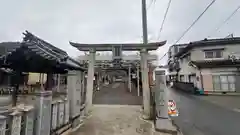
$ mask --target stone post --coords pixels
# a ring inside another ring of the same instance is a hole
[[[139,66],[137,66],[137,88],[138,96],[140,96],[140,81],[139,83],[140,79],[139,70]]]
[[[21,135],[33,135],[34,123],[34,107],[32,106],[23,106],[25,107],[21,108],[22,113],[23,111],[23,116],[22,116],[24,120],[23,126],[21,131]]]
[[[156,79],[156,86],[155,97],[156,109],[156,113],[157,115],[155,128],[157,131],[170,133],[175,134],[177,134],[177,130],[176,129],[173,125],[169,118],[168,113],[168,102],[170,98],[169,96],[170,96],[167,88],[166,85],[165,71],[163,70],[157,70],[159,71],[155,71]]]
[[[129,92],[131,92],[132,91],[131,86],[131,66],[129,64],[128,73],[128,84]]]
[[[22,115],[21,117],[22,113],[17,110],[14,110],[10,115],[9,113],[10,117],[10,134],[13,135],[20,135],[21,129],[21,125]]]
[[[38,91],[40,92],[36,93],[35,106],[34,108],[36,117],[35,122],[35,128],[34,135],[48,135],[50,134],[51,124],[51,110],[52,96],[52,92],[50,91]]]
[[[69,108],[70,110],[69,105],[69,100],[67,98],[63,100],[65,101],[64,104],[65,102],[64,109],[65,113],[64,114],[64,124],[67,124],[69,121]]]
[[[60,127],[64,124],[64,102],[61,100],[59,100],[58,103],[58,113],[57,122],[57,126]]]
[[[69,71],[68,74],[67,84],[68,92],[68,96],[70,108],[70,118],[74,118],[76,120],[73,123],[73,127],[76,127],[80,123],[80,117],[79,117],[81,113],[80,111],[81,107],[81,96],[80,98],[81,92],[81,80],[80,80],[82,73],[81,75],[81,71]],[[78,116],[79,118],[77,118]]]
[[[52,108],[51,121],[51,129],[53,130],[57,128],[57,121],[58,117],[57,119],[58,115],[58,105],[57,101],[53,101],[55,102],[52,102]]]
[[[5,116],[1,115],[0,116],[0,135],[5,135],[6,130],[6,126],[7,118]]]

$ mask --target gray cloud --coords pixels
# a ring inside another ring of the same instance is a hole
[[[70,55],[77,56],[80,52],[73,48],[68,43],[69,41],[93,43],[100,42],[130,42],[128,41],[140,42],[142,33],[141,24],[141,1],[139,0],[84,0],[73,0],[69,1],[63,0],[42,0],[37,1],[27,0],[23,1],[9,0],[0,0],[0,16],[1,20],[0,24],[0,42],[5,41],[10,41],[21,40],[22,36],[21,34],[24,30],[28,30],[33,33],[55,45],[65,50],[67,50]],[[204,38],[211,34],[212,37],[223,37],[233,32],[236,36],[240,34],[240,29],[238,25],[240,21],[240,13],[237,13],[229,22],[221,28],[219,32],[211,33],[238,5],[238,0],[217,0],[214,4],[199,21],[180,42],[181,43],[193,40],[199,40]],[[183,32],[197,17],[212,0],[201,0],[197,1],[189,0],[173,0],[163,29],[160,40],[168,40],[168,44],[158,49],[156,53],[161,56],[166,52],[169,46],[174,43]],[[152,41],[157,40],[156,38],[167,6],[168,0],[158,0],[148,11],[148,31]],[[160,63],[162,63],[167,59],[163,59]]]

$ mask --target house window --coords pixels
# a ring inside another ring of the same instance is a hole
[[[120,46],[116,46],[115,48],[114,46],[114,56],[120,56],[121,54],[121,47]]]
[[[180,75],[180,82],[184,82],[184,75]]]
[[[190,83],[194,83],[195,85],[196,80],[196,76],[194,75],[189,75],[189,81]]]
[[[222,58],[222,50],[212,50],[210,51],[205,51],[205,58]]]
[[[179,51],[177,52],[180,52],[184,49],[179,47]]]
[[[189,61],[191,60],[191,57],[189,53],[186,57],[186,60]]]
[[[221,58],[222,56],[222,50],[216,50],[215,53],[215,58]]]
[[[215,91],[235,91],[235,76],[233,75],[214,75],[213,78],[213,86]]]

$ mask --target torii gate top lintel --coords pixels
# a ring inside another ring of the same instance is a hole
[[[139,43],[126,43],[122,44],[118,43],[112,44],[92,44],[78,43],[70,42],[71,45],[81,51],[88,51],[93,48],[97,51],[112,51],[112,48],[116,46],[121,46],[122,48],[122,50],[127,51],[140,51],[141,49],[145,49],[149,51],[156,50],[157,50],[159,46],[160,47],[164,45],[165,43],[166,45],[166,41],[161,41],[163,42],[152,42],[147,44]]]

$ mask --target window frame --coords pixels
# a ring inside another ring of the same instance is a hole
[[[223,58],[223,50],[221,49],[217,49],[213,50],[204,50],[204,58],[207,59],[219,59]],[[212,57],[207,57],[207,53],[208,53],[211,52],[212,53]],[[221,52],[219,54],[222,56],[218,57],[217,54],[218,52]]]
[[[228,74],[230,75],[213,75],[212,78],[213,82],[212,80],[213,86],[213,90],[216,91],[225,91],[232,92],[236,91],[236,86],[235,88],[236,82],[236,75],[232,74]],[[222,76],[226,77],[226,82],[223,82],[221,79],[221,77],[224,77]],[[226,85],[227,83],[227,90],[225,89],[223,89],[223,85]],[[234,78],[233,81],[229,79],[230,76]],[[219,87],[219,89],[216,89],[216,85],[220,86]],[[218,82],[215,81],[215,77],[217,77]],[[233,86],[234,86],[234,88],[230,87]]]
[[[179,76],[180,82],[185,82],[184,76],[185,77],[184,75],[181,75]],[[182,81],[182,79],[183,79],[183,80]]]

